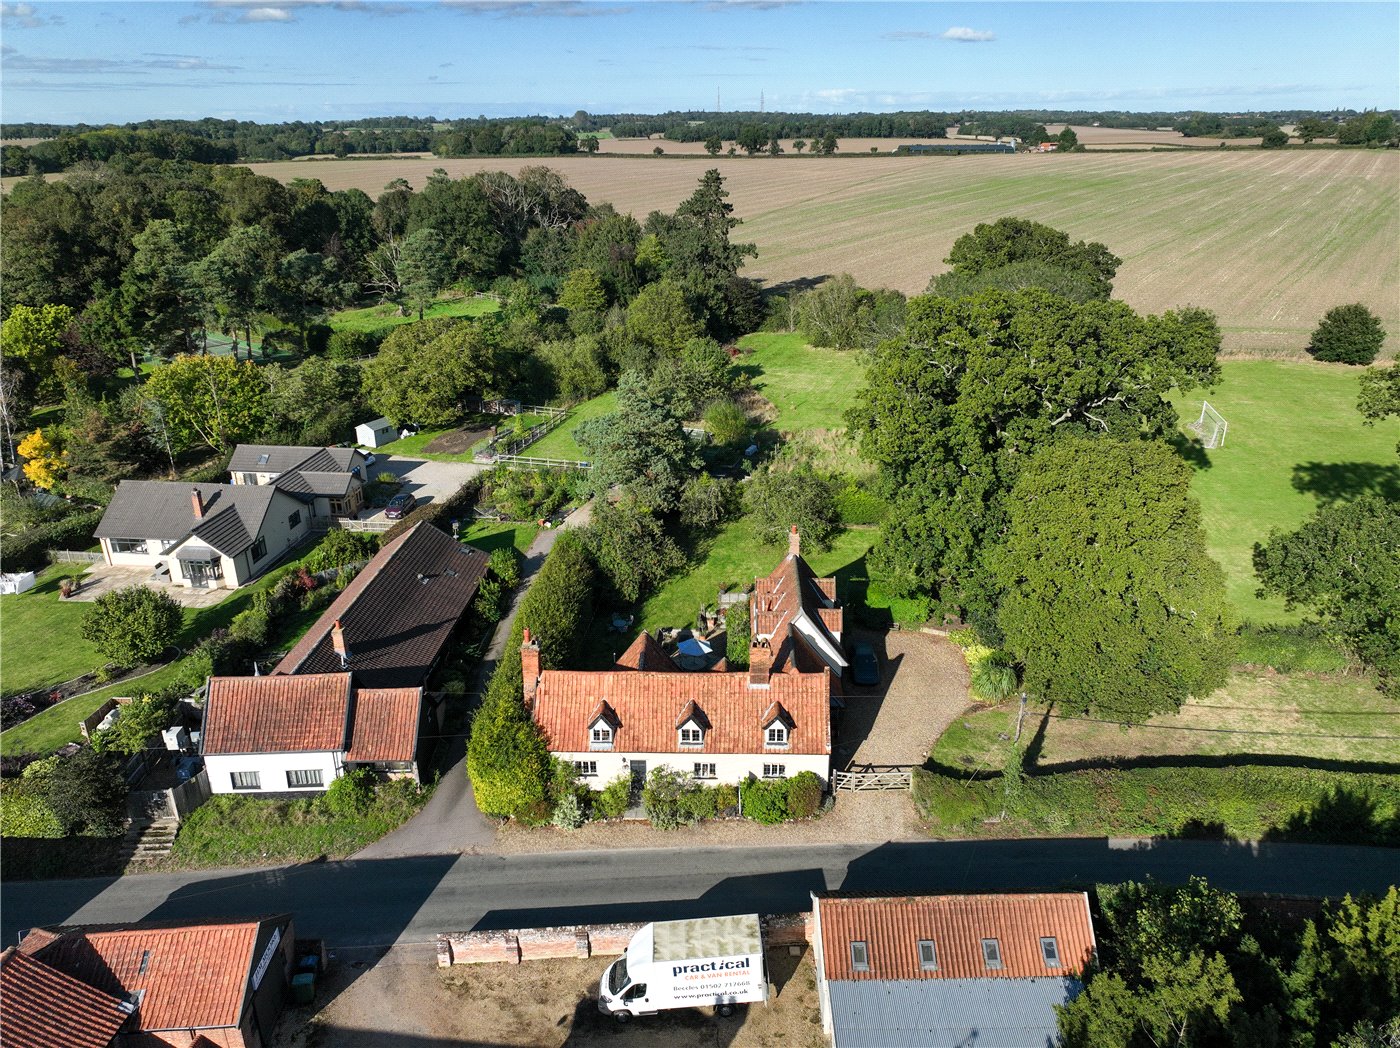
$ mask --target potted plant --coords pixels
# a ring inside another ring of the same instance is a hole
[[[76,580],[71,577],[65,577],[59,581],[59,591],[62,599],[66,599],[72,596],[77,588]]]

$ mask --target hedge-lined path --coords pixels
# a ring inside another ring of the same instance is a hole
[[[402,826],[356,854],[354,858],[384,859],[420,855],[445,855],[490,850],[496,841],[496,823],[479,812],[465,768],[467,733],[466,728],[448,740],[447,769],[424,809]],[[505,649],[520,603],[562,530],[584,526],[591,520],[591,502],[574,511],[559,527],[540,531],[528,549],[522,568],[522,581],[514,593],[509,610],[499,622],[472,684],[472,695],[479,696]]]

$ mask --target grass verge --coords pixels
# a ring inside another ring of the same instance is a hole
[[[999,778],[970,780],[916,769],[913,800],[935,835],[1010,837],[1032,835],[1205,837],[1250,840],[1303,840],[1390,845],[1400,843],[1400,775],[1324,771],[1310,768],[1232,765],[1217,767],[1148,767],[1125,769],[1096,769],[1026,777],[1010,797]]]
[[[382,332],[419,320],[416,311],[409,311],[403,316],[396,316],[397,307],[390,303],[343,311],[330,316],[328,324],[332,329],[368,333]],[[475,317],[498,311],[499,305],[495,299],[470,297],[438,301],[424,312],[424,319],[444,317]]]
[[[421,790],[406,779],[381,785],[369,810],[364,815],[340,816],[331,813],[321,797],[270,800],[219,794],[195,811],[181,826],[170,856],[158,865],[163,869],[191,869],[271,864],[312,860],[323,856],[333,859],[346,857],[401,825],[421,808],[432,790]]]

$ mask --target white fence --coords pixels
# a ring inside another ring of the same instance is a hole
[[[312,531],[327,532],[335,529],[356,532],[368,532],[379,533],[389,531],[397,522],[386,520],[365,520],[349,518],[327,518],[321,517],[312,519],[311,526]]]
[[[593,464],[583,461],[511,455],[498,455],[494,457],[494,462],[525,468],[545,468],[591,470]]]
[[[47,550],[48,559],[51,564],[66,563],[98,564],[104,562],[103,554],[99,551],[54,550]]]

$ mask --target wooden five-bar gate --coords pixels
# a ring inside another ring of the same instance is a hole
[[[832,772],[832,787],[834,791],[844,790],[853,791],[884,790],[910,790],[912,786],[912,772],[915,765],[867,765],[852,766],[846,770]]]

